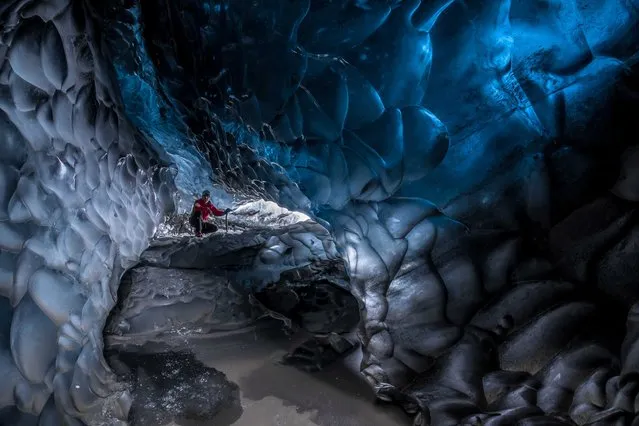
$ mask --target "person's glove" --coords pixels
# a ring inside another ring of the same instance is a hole
[[[233,210],[229,208],[228,208],[226,209],[225,209],[224,213],[227,214],[231,212]]]

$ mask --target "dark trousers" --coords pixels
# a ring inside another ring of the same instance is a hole
[[[194,228],[196,234],[204,234],[213,233],[217,231],[218,227],[211,223],[206,222],[202,220],[201,212],[195,212],[190,216],[189,221],[190,225]]]

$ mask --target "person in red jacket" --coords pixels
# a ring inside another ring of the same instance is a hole
[[[195,201],[189,220],[189,222],[194,228],[196,236],[200,237],[204,234],[213,233],[218,230],[217,226],[212,223],[207,222],[210,215],[219,216],[223,216],[232,210],[230,208],[223,211],[216,208],[210,201],[210,192],[206,189],[202,194],[201,198]]]

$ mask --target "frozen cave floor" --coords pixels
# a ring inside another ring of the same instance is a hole
[[[242,206],[229,216],[226,231],[226,218],[217,218],[218,232],[199,239],[189,235],[184,216],[168,218],[140,262],[122,277],[117,303],[105,328],[105,352],[109,364],[129,387],[133,401],[129,416],[132,425],[354,425],[394,425],[411,424],[399,408],[376,405],[373,392],[359,373],[360,354],[353,331],[359,319],[358,303],[347,290],[348,280],[342,259],[338,256],[331,236],[323,227],[302,214],[277,210],[267,203],[260,202]]]
[[[356,369],[361,355],[357,351],[317,372],[309,372],[281,363],[282,358],[304,340],[304,336],[290,336],[275,327],[265,327],[220,337],[206,337],[190,340],[187,355],[151,349],[146,353],[118,352],[119,363],[110,362],[119,372],[132,370],[134,400],[130,414],[130,425],[233,426],[391,426],[410,425],[413,421],[398,407],[376,402],[373,392]],[[162,370],[167,364],[173,368]]]

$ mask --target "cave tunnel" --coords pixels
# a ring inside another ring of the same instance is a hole
[[[269,426],[639,425],[639,1],[629,0],[0,0],[0,426],[164,425]],[[218,211],[205,221],[218,231],[197,236],[191,226],[192,208],[205,189]]]

